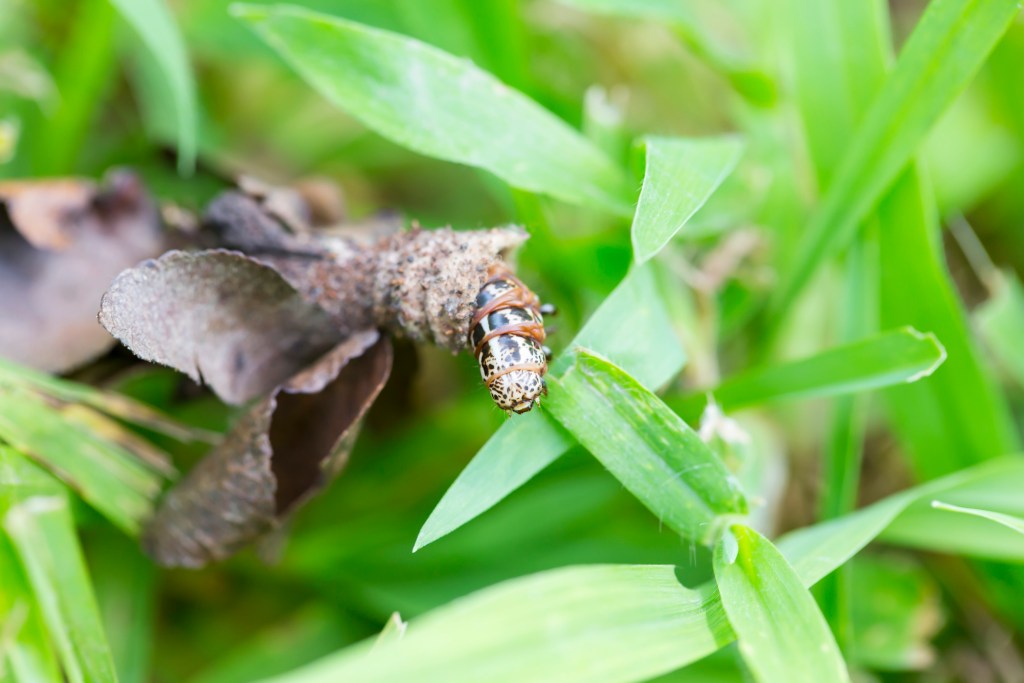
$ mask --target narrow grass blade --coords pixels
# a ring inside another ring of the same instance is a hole
[[[721,515],[746,513],[746,503],[738,483],[704,441],[659,399],[621,369],[586,350],[578,349],[574,366],[558,380],[550,380],[550,395],[547,405],[552,415],[650,510],[667,526],[691,541],[708,543],[718,529],[717,520]]]
[[[946,360],[946,351],[934,335],[907,328],[889,331],[849,344],[842,345],[808,358],[767,368],[747,371],[725,380],[712,392],[716,401],[727,411],[773,400],[845,395],[905,383],[911,383],[930,376]]]
[[[1014,451],[1018,445],[1010,411],[983,362],[935,240],[938,230],[936,215],[915,170],[904,173],[878,207],[880,250],[880,317],[882,326],[910,325],[933,332],[940,339],[948,354],[947,360],[927,381],[890,387],[883,394],[888,415],[917,476],[928,480],[985,460]],[[900,286],[885,286],[898,281]]]
[[[930,505],[934,509],[971,515],[991,521],[1002,525],[1021,534],[1024,534],[1024,519],[1018,517],[997,512],[974,508],[970,508],[953,505],[934,500]]]
[[[65,419],[39,396],[16,386],[0,383],[0,439],[33,457],[81,494],[83,498],[114,523],[129,533],[136,532],[142,520],[150,514],[152,500],[160,492],[162,478],[121,447]]]
[[[1024,513],[1024,504],[1018,492],[1024,487],[1024,458],[1010,456],[983,463],[897,494],[845,516],[791,532],[777,541],[778,546],[808,585],[813,584],[845,562],[868,543],[880,535],[888,542],[998,559],[1024,559],[1024,541],[1020,535],[985,521],[978,520],[976,525],[956,527],[950,523],[950,516],[930,508],[931,501],[940,497],[964,506],[985,505],[1000,512],[1018,515]],[[978,525],[988,527],[993,531],[979,542]]]
[[[0,609],[0,680],[27,681],[46,683],[63,683],[64,679],[30,585],[7,535],[0,531]],[[0,444],[0,523],[11,507],[34,495],[61,495],[62,488],[58,482],[9,446]]]
[[[930,4],[903,49],[894,69],[871,104],[840,162],[826,194],[807,227],[803,250],[781,284],[772,308],[775,317],[786,310],[819,266],[839,249],[848,244],[860,223],[910,161],[931,126],[966,85],[1019,10],[1017,0],[943,0]]]
[[[211,441],[220,438],[219,434],[204,431],[181,424],[152,408],[120,394],[52,376],[0,358],[0,380],[26,384],[51,397],[67,402],[82,403],[109,415],[139,426],[145,427],[181,441]]]
[[[742,148],[739,138],[732,136],[690,139],[649,136],[644,139],[646,154],[646,170],[638,204],[632,226],[632,241],[636,262],[642,263],[657,254],[702,206],[737,164]]]
[[[771,542],[753,530],[741,525],[734,525],[724,533],[714,549],[714,569],[722,603],[739,641],[739,650],[755,679],[761,683],[847,683],[850,679],[836,642],[814,599],[785,558]]]
[[[0,533],[0,585],[4,586],[0,594],[0,681],[16,683],[21,681],[45,683],[63,683],[65,679],[61,674],[58,661],[46,632],[30,588],[8,538]]]
[[[514,187],[589,206],[596,205],[622,215],[630,215],[635,195],[623,172],[582,135],[531,100],[470,63],[421,42],[400,35],[286,5],[263,6],[233,4],[234,15],[244,20],[323,96],[383,136],[419,153],[488,170]]]
[[[68,680],[74,683],[100,683],[117,681],[114,667],[85,568],[74,525],[62,487],[29,463],[20,461],[22,456],[5,447],[0,452],[0,468],[5,490],[2,524],[22,565],[33,595]],[[11,478],[19,479],[12,486]]]
[[[574,440],[542,409],[511,419],[502,426],[481,449],[453,483],[432,512],[418,535],[414,551],[446,535],[491,508],[559,457],[574,444]],[[574,340],[572,345],[590,347],[612,360],[646,387],[653,389],[661,386],[680,371],[686,359],[661,298],[651,264],[633,269],[595,312]],[[564,373],[572,362],[568,354],[564,354],[552,364],[552,376]]]
[[[196,89],[183,40],[170,10],[163,0],[109,0],[135,30],[151,52],[163,75],[174,102],[178,136],[178,166],[180,172],[188,174],[194,169],[197,151],[198,121]]]
[[[86,0],[75,6],[75,15],[62,39],[62,48],[52,66],[55,89],[59,94],[49,111],[33,112],[21,129],[22,138],[18,150],[20,161],[27,162],[28,167],[21,172],[37,176],[67,175],[76,171],[79,157],[89,137],[91,124],[102,107],[116,68],[115,31],[117,15],[107,0]]]
[[[144,555],[136,540],[113,532],[91,536],[88,548],[88,564],[94,575],[94,586],[101,616],[111,648],[119,683],[145,683],[152,678],[149,671],[152,647],[155,641],[157,594],[157,571],[152,561]]]
[[[829,186],[859,120],[884,79],[889,59],[891,38],[888,23],[888,4],[881,0],[867,0],[852,3],[841,0],[786,0],[782,5],[784,16],[780,21],[781,39],[793,72],[795,98],[801,117],[808,150],[816,172],[819,186],[823,191]]]

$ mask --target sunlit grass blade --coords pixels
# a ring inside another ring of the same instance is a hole
[[[631,214],[635,195],[623,172],[582,135],[531,100],[470,63],[412,38],[286,5],[265,6],[233,4],[234,15],[244,20],[322,95],[386,138],[422,154],[488,170],[514,187],[585,205],[596,205],[625,216]]]
[[[448,489],[421,529],[414,547],[418,549],[442,537],[488,510],[553,462],[573,445],[575,441],[542,409],[510,419],[486,443]],[[628,372],[647,388],[656,389],[681,371],[686,359],[661,298],[651,264],[633,269],[595,312],[574,340],[573,345],[594,349]],[[572,361],[568,354],[564,354],[552,364],[552,376],[563,373]]]
[[[716,521],[721,515],[746,513],[746,503],[738,483],[704,441],[659,399],[621,369],[584,349],[578,349],[573,367],[560,378],[550,380],[550,396],[546,405],[551,414],[666,526],[692,541],[707,543],[718,529]]]
[[[785,558],[772,543],[752,529],[735,524],[726,531],[716,545],[714,557],[715,576],[724,608],[739,642],[739,650],[755,679],[761,683],[846,683],[850,678],[836,642],[814,599]]]
[[[124,421],[150,429],[182,441],[199,440],[212,441],[220,435],[184,425],[144,404],[117,393],[70,381],[15,364],[0,357],[0,379],[27,384],[47,395],[62,401],[82,403]]]
[[[915,382],[931,375],[946,359],[945,350],[934,335],[921,333],[911,327],[889,331],[855,342],[838,346],[807,358],[759,369],[755,368],[730,377],[708,392],[669,401],[670,405],[686,417],[699,416],[709,395],[725,410],[730,411],[777,400],[846,395],[904,383]]]
[[[646,152],[646,168],[642,187],[632,226],[632,241],[636,262],[641,263],[656,255],[704,204],[738,162],[742,147],[740,140],[734,136],[711,138],[675,138],[648,136],[643,140]]]
[[[0,608],[0,680],[62,683],[64,679],[30,585],[7,535],[0,530]],[[62,488],[58,482],[9,446],[0,444],[0,526],[10,508],[27,498],[36,495],[61,495]]]
[[[777,316],[787,309],[818,267],[829,257],[848,244],[860,223],[910,161],[931,126],[966,85],[1019,10],[1017,0],[946,0],[929,4],[902,51],[894,69],[871,104],[837,168],[831,184],[807,227],[803,248],[793,268],[787,271],[772,303],[772,313]]]
[[[498,584],[411,621],[405,637],[373,650],[373,638],[289,674],[271,679],[275,683],[325,683],[338,680],[370,680],[382,683],[415,680],[422,683],[484,680],[495,683],[541,680],[596,683],[639,682],[699,660],[735,639],[716,589],[710,583],[694,590],[681,584],[675,566],[572,566]],[[1019,492],[1024,486],[1024,458],[999,459],[898,494],[850,515],[784,536],[778,546],[803,586],[810,586],[838,568],[913,507],[933,516],[943,514],[928,505],[937,495],[947,500],[980,496],[998,499],[1003,506],[1021,505]],[[967,536],[947,537],[948,552],[970,548]],[[978,521],[1020,539],[1021,535],[984,520]],[[1016,558],[1024,560],[1024,546]]]
[[[949,516],[930,508],[931,501],[939,497],[966,506],[986,504],[997,512],[1019,515],[1024,511],[1024,503],[1018,493],[1024,485],[1024,458],[1012,456],[986,462],[889,497],[870,506],[839,518],[794,531],[778,540],[777,544],[809,586],[842,564],[880,534],[886,542],[940,550],[946,552],[1004,559],[1024,560],[1024,541],[1019,534],[989,522],[964,516],[960,517],[978,524],[953,526]]]
[[[47,476],[26,462],[17,462],[22,456],[4,448],[1,452],[4,486],[11,486],[10,477],[19,476],[25,488],[8,494],[9,505],[4,505],[2,525],[18,556],[51,641],[61,661],[65,675],[71,683],[100,683],[117,681],[115,671],[83,560],[67,499],[59,485],[45,483]]]
[[[999,524],[1020,534],[1024,534],[1024,519],[1018,517],[997,512],[974,508],[963,507],[949,504],[935,499],[930,505],[934,509],[970,515],[991,521]]]
[[[499,584],[411,622],[403,639],[374,646],[373,639],[284,676],[268,679],[274,683],[325,683],[338,680],[423,683],[557,681],[561,683],[620,683],[646,680],[701,658],[732,640],[731,632],[712,588],[693,590],[680,585],[673,566],[595,566],[563,568]]]
[[[130,533],[137,531],[142,519],[149,515],[153,498],[160,492],[162,477],[144,465],[125,449],[67,420],[37,395],[27,390],[0,382],[0,439],[31,456],[65,481],[88,502],[122,529]]]
[[[163,0],[110,0],[147,46],[159,66],[174,103],[178,138],[178,168],[183,173],[191,173],[194,168],[197,154],[198,120],[196,89],[184,42],[171,12]]]
[[[0,681],[15,683],[26,681],[45,683],[63,683],[64,679],[29,586],[8,538],[0,533],[0,585],[4,586],[0,594]]]

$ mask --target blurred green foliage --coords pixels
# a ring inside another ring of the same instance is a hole
[[[308,0],[286,10],[261,1],[232,10],[227,0],[0,0],[0,178],[100,174],[113,164],[134,166],[159,198],[197,211],[236,173],[282,183],[321,176],[339,185],[354,221],[394,209],[428,227],[524,224],[532,236],[518,257],[520,277],[558,308],[553,410],[507,420],[489,401],[472,359],[400,344],[393,381],[372,410],[347,472],[261,549],[199,572],[156,570],[131,538],[168,471],[132,460],[120,420],[137,425],[187,470],[204,448],[160,435],[163,419],[80,385],[0,367],[0,681],[115,680],[226,683],[286,676],[285,680],[776,681],[806,665],[807,680],[845,680],[845,666],[880,680],[984,680],[1023,668],[1024,460],[1012,457],[1024,408],[1018,334],[1024,327],[1018,271],[1024,264],[1024,27],[1015,2],[764,0]],[[224,431],[232,412],[184,389],[173,373],[149,368],[108,386],[195,427]],[[719,504],[731,480],[710,457],[719,457],[743,487],[752,514],[726,533],[742,506]],[[396,610],[410,630],[346,649],[377,634]],[[651,486],[661,467],[679,467],[677,488]],[[848,561],[877,536],[897,548]],[[700,431],[705,448],[671,411]]]

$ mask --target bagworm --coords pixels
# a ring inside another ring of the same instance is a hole
[[[546,395],[547,389],[544,379],[550,352],[543,344],[546,337],[543,319],[543,313],[551,314],[555,309],[549,305],[542,305],[536,295],[505,267],[499,266],[494,268],[476,298],[476,309],[470,325],[470,341],[483,378],[495,403],[506,412],[526,413],[539,403],[541,395]]]

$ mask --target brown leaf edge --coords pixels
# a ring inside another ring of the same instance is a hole
[[[268,393],[340,342],[342,336],[329,316],[315,304],[306,301],[274,268],[240,253],[223,249],[197,252],[171,251],[120,273],[101,299],[99,322],[138,357],[177,369],[197,381],[205,381],[223,401],[237,405]]]
[[[374,329],[357,332],[246,411],[219,447],[206,457],[165,497],[143,534],[143,545],[147,553],[162,566],[199,568],[210,562],[223,560],[278,526],[345,466],[363,416],[377,397],[391,372],[392,352],[390,340]]]

